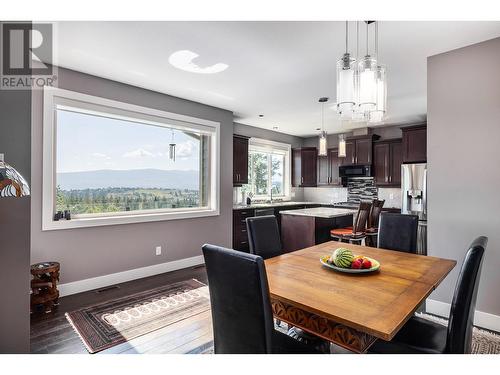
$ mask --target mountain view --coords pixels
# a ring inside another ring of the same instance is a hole
[[[57,173],[57,211],[69,210],[72,215],[95,213],[109,213],[142,210],[190,207],[200,207],[199,190],[199,172],[194,170],[185,171],[179,170],[136,169],[132,170],[103,170]]]

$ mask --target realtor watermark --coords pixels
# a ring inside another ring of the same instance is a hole
[[[1,56],[0,61],[0,89],[5,90],[12,90],[41,89],[46,86],[57,87],[57,65],[55,59],[56,55],[53,41],[55,40],[55,24],[49,23],[0,22],[1,44],[0,52]]]

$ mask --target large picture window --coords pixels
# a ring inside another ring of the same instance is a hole
[[[251,192],[256,199],[265,199],[270,198],[272,193],[273,198],[285,198],[289,197],[290,191],[290,170],[289,166],[290,162],[290,145],[264,140],[252,138],[249,143],[249,184],[243,187],[247,192]]]
[[[48,89],[45,94],[44,141],[44,229],[60,229],[70,227],[113,224],[203,216],[218,214],[217,184],[218,124],[204,120],[191,118],[58,89]],[[67,211],[71,214],[71,220],[57,220],[57,213]]]

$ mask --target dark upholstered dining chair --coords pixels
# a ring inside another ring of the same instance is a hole
[[[390,342],[379,340],[369,349],[370,353],[387,354],[410,354],[414,353],[441,354],[464,354],[471,353],[473,322],[482,262],[488,239],[482,236],[474,240],[467,251],[456,285],[451,307],[449,322],[447,327],[437,323],[415,316],[410,319]]]
[[[401,251],[411,253],[417,253],[417,241],[418,219],[418,215],[410,215],[395,213],[381,212],[380,217],[378,236],[378,248]]]
[[[211,305],[214,336],[214,346],[216,354],[244,354],[287,353],[320,353],[312,348],[274,329],[273,316],[270,301],[268,283],[263,259],[259,256],[207,244],[202,247],[208,278]]]
[[[264,260],[270,258],[283,254],[279,229],[276,217],[273,215],[268,215],[266,216],[250,217],[246,219],[246,223],[249,243],[250,253],[261,256]]]

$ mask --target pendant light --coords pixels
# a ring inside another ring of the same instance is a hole
[[[176,156],[176,145],[174,141],[174,129],[172,129],[172,135],[171,142],[169,145],[169,158],[174,162],[175,162]]]
[[[376,110],[377,100],[377,62],[376,58],[370,55],[368,50],[369,40],[369,25],[372,21],[366,21],[366,54],[358,64],[358,93],[359,97],[358,108],[359,112],[363,113],[367,116],[372,111]]]
[[[327,156],[327,151],[328,147],[327,142],[327,133],[324,129],[324,104],[328,101],[328,97],[323,97],[319,99],[319,101],[322,107],[321,110],[322,115],[321,116],[321,131],[319,139],[318,155],[321,156]]]
[[[338,139],[339,137],[338,153],[338,157],[346,157],[346,144],[345,135],[343,134],[339,134]]]
[[[375,109],[369,112],[369,116],[368,121],[371,123],[378,123],[383,121],[386,112],[387,94],[387,81],[386,70],[385,66],[378,64],[376,72],[376,105]],[[378,61],[379,60],[378,45],[378,21],[375,25],[375,53]]]
[[[337,62],[336,70],[337,88],[337,111],[340,115],[342,119],[351,119],[356,103],[356,88],[355,59],[352,58],[348,50],[348,21],[345,22],[345,52],[342,57]]]

